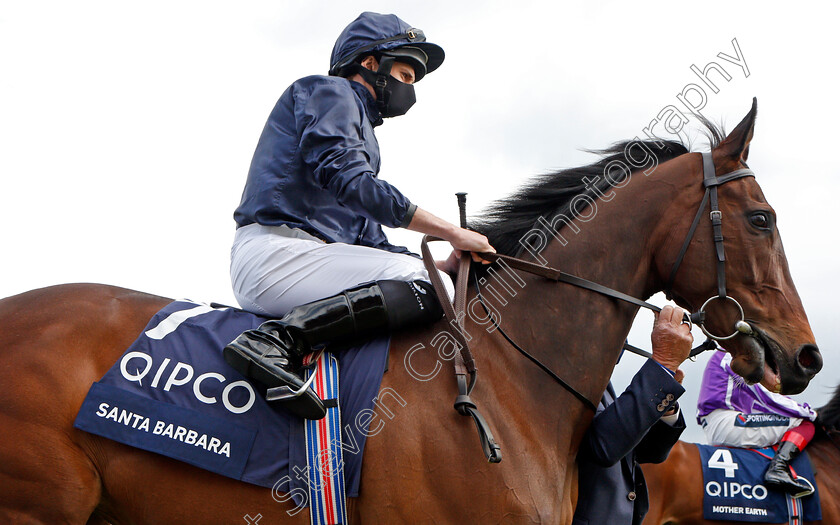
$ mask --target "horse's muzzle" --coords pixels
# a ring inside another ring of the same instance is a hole
[[[781,376],[781,393],[784,395],[792,395],[802,393],[808,385],[810,381],[821,369],[823,365],[823,360],[818,348],[815,344],[807,343],[799,347],[790,363],[787,367],[781,366],[779,371]]]

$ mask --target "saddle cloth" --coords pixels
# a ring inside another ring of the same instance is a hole
[[[789,521],[788,503],[785,494],[767,489],[763,484],[763,476],[774,453],[773,448],[753,449],[719,447],[697,444],[700,454],[703,475],[704,497],[704,519],[741,522],[780,523]],[[800,499],[805,521],[816,521],[822,519],[818,492],[811,495]],[[808,480],[816,487],[813,469],[807,454],[800,454],[793,463],[792,468],[797,475]]]
[[[143,332],[99,382],[92,384],[75,420],[76,428],[132,446],[164,455],[222,475],[264,487],[272,487],[275,493],[290,493],[296,504],[306,506],[308,481],[304,425],[303,420],[267,403],[252,384],[226,364],[222,356],[223,347],[244,330],[255,328],[267,319],[238,309],[205,305],[187,301],[175,301],[166,306],[152,318]],[[392,397],[387,404],[405,403],[395,392],[378,392],[387,363],[389,337],[383,336],[356,346],[330,349],[338,358],[340,369],[342,420],[346,422],[342,431],[343,467],[347,497],[358,496],[363,451],[370,426],[383,424],[374,408],[383,401],[382,411],[392,414],[384,405],[383,398]]]

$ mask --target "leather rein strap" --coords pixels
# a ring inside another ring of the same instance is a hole
[[[444,239],[426,235],[421,242],[421,254],[430,280],[442,306],[448,326],[454,329],[446,331],[455,339],[457,350],[453,358],[458,391],[454,407],[459,414],[472,417],[479,435],[480,442],[486,458],[490,463],[499,463],[502,459],[501,448],[496,442],[488,424],[470,397],[477,379],[475,362],[463,332],[467,291],[467,282],[470,272],[471,256],[470,252],[463,252],[459,261],[454,306],[449,300],[448,293],[436,268],[434,259],[427,243]],[[461,226],[466,228],[465,193],[458,193]]]
[[[624,293],[585,279],[555,269],[547,266],[543,266],[516,258],[504,255],[491,253],[481,253],[481,257],[487,260],[495,261],[500,260],[504,261],[508,266],[558,282],[569,284],[592,291],[648,309],[656,313],[660,312],[662,308]],[[690,357],[694,357],[704,351],[717,347],[714,342],[708,339],[703,343],[690,351]],[[645,357],[652,357],[652,354],[625,343],[624,348]],[[700,316],[696,313],[689,316],[689,320],[696,323],[700,321]],[[581,396],[577,392],[573,392],[577,397]]]
[[[593,412],[597,411],[596,404],[569,384],[542,362],[519,345],[504,331],[491,311],[484,302],[484,298],[481,293],[479,277],[473,272],[474,283],[479,301],[488,317],[491,319],[495,328],[508,342],[512,346],[524,356],[531,361],[564,388],[577,398],[588,408]]]

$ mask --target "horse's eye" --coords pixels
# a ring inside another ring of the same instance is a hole
[[[755,227],[759,229],[766,230],[771,229],[772,225],[772,219],[768,213],[763,211],[752,213],[749,217],[750,223]]]

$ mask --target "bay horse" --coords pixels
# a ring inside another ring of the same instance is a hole
[[[105,285],[71,284],[35,290],[0,300],[0,436],[0,520],[4,523],[53,524],[270,523],[307,523],[308,517],[283,493],[246,484],[74,429],[73,420],[91,384],[100,379],[169,299]],[[400,404],[379,417],[378,433],[367,440],[360,496],[349,502],[349,517],[353,523],[418,523],[466,521],[477,523],[570,523],[576,496],[576,452],[593,412],[534,365],[515,352],[474,305],[475,289],[471,289],[463,331],[469,335],[480,372],[473,396],[505,453],[501,464],[489,464],[480,452],[472,424],[451,409],[456,383],[442,371],[452,352],[434,342],[449,328],[446,322],[394,337],[382,386],[400,394]],[[604,151],[596,164],[547,175],[495,206],[475,228],[486,233],[500,252],[512,255],[527,245],[526,257],[644,299],[663,289],[704,194],[701,155],[676,142],[631,140]],[[779,377],[783,393],[801,392],[821,366],[821,357],[791,277],[772,211],[754,177],[744,177],[719,187],[729,295],[737,297],[755,334],[735,336],[727,345],[744,376],[754,383],[767,376]],[[506,333],[595,404],[605,389],[638,307],[537,276],[500,270],[486,282],[483,295]],[[717,290],[712,225],[701,220],[671,286],[672,298],[692,312]],[[756,117],[755,101],[749,113],[727,137],[711,126],[714,166],[719,175],[744,167]],[[716,334],[732,330],[732,313],[723,307],[709,310],[706,323]]]
[[[666,461],[660,464],[644,464],[643,468],[649,491],[650,509],[642,525],[721,525],[732,522],[703,520],[703,483],[699,453],[696,446],[683,442],[677,442]],[[838,387],[832,398],[824,407],[817,409],[819,424],[817,433],[806,449],[815,471],[815,480],[819,491],[822,510],[822,520],[817,522],[804,522],[808,525],[820,523],[833,524],[840,523],[840,387]]]

